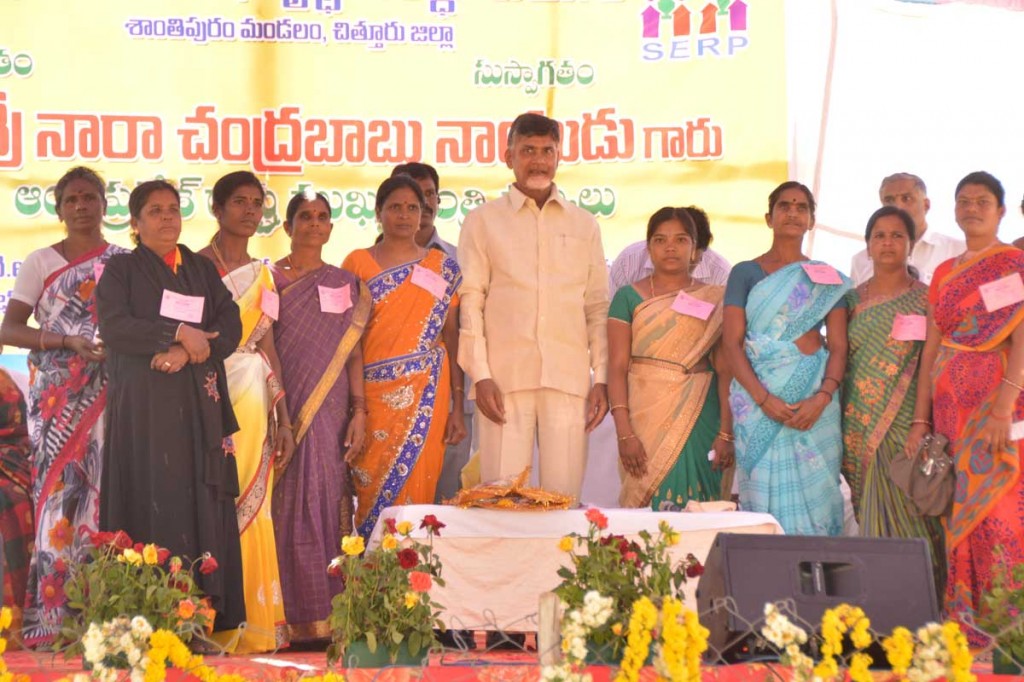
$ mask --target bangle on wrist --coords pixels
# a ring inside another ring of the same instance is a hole
[[[61,347],[63,349],[67,349],[66,343],[68,336],[63,334],[62,338]]]
[[[727,433],[723,431],[719,431],[717,434],[717,438],[730,443],[735,442],[735,437],[733,434]]]
[[[39,336],[39,350],[45,350],[45,331],[40,329]]]
[[[842,383],[840,381],[834,378],[829,376],[825,376],[822,380],[822,385],[826,381],[833,381],[836,385],[837,389],[841,384]]]
[[[816,391],[815,395],[822,394],[826,396],[827,400],[831,402],[832,398],[832,394],[827,391],[828,390],[822,389],[818,389],[820,390]]]
[[[770,396],[770,392],[766,390],[765,394],[761,400],[760,401],[756,401],[756,406],[760,407],[765,403]]]
[[[455,393],[465,393],[465,391],[464,387],[460,385],[452,388],[452,392]]]
[[[911,419],[911,425],[918,424],[922,424],[930,427],[932,424],[931,420],[925,419]]]
[[[637,437],[634,432],[625,436],[622,436],[618,437],[618,441],[621,442],[631,439],[637,438]]]
[[[1004,376],[1001,379],[1002,382],[1014,388],[1019,391],[1024,391],[1024,386],[1013,381]]]
[[[616,404],[618,405],[614,405],[609,408],[609,412],[613,412],[618,409],[622,409],[627,411],[628,413],[629,409],[626,404]]]

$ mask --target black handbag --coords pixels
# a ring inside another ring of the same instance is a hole
[[[930,434],[923,438],[913,459],[897,455],[891,462],[889,468],[890,479],[905,493],[909,500],[908,507],[912,514],[919,516],[943,516],[949,514],[951,509],[955,484],[955,476],[952,458],[947,453],[948,439],[940,434]]]

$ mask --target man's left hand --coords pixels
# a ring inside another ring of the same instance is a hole
[[[586,419],[587,417],[586,432],[591,433],[601,422],[605,416],[608,410],[607,389],[606,384],[598,383],[593,386],[586,400]]]

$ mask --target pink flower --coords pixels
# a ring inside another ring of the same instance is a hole
[[[170,550],[166,548],[159,547],[157,551],[157,560],[159,565],[163,565],[170,557]],[[180,566],[180,560],[179,562],[179,568]]]
[[[397,534],[396,522],[393,517],[385,519],[385,525],[387,529],[388,533],[393,535]]]
[[[409,581],[412,591],[417,592],[428,592],[432,586],[432,580],[430,574],[422,571],[411,571],[409,574]]]
[[[175,556],[170,559],[169,568],[171,575],[178,573],[182,567],[182,561],[180,557]]]
[[[585,514],[586,519],[600,530],[605,530],[608,526],[608,519],[599,509],[591,507],[587,510]]]
[[[42,392],[39,403],[42,418],[46,420],[54,420],[61,421],[61,414],[67,403],[67,388],[60,384],[54,384],[45,388]]]

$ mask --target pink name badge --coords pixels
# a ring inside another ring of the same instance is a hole
[[[318,285],[318,289],[321,311],[325,313],[334,313],[339,314],[343,313],[352,306],[349,286],[347,284],[341,287],[335,288]]]
[[[1019,273],[1013,273],[995,281],[980,286],[979,289],[987,311],[992,312],[1024,300],[1024,281]]]
[[[894,319],[891,334],[892,339],[902,341],[924,341],[926,338],[926,317],[922,315],[907,315],[897,314]]]
[[[169,291],[163,290],[160,315],[175,320],[183,322],[200,323],[202,319],[204,307],[204,298],[200,296],[188,296]]]
[[[825,264],[816,264],[806,263],[801,265],[813,283],[828,285],[838,285],[842,284],[842,280],[838,272],[832,266]]]
[[[428,269],[414,264],[411,279],[413,284],[427,291],[439,300],[443,299],[447,290],[447,281],[440,275]]]
[[[105,268],[105,264],[100,262],[95,262],[93,267],[94,273],[94,282],[98,283]]]
[[[681,290],[671,305],[671,309],[678,313],[696,318],[702,320],[707,320],[714,310],[715,306],[713,303],[707,302],[691,296]]]
[[[262,312],[275,321],[278,319],[280,302],[278,293],[272,290],[264,288],[261,292],[261,298],[260,305]]]

